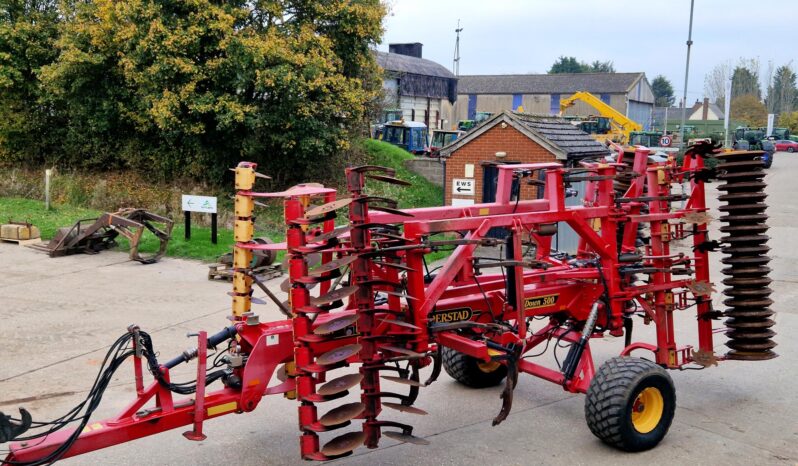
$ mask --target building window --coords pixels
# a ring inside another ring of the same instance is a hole
[[[470,94],[472,95],[468,95],[468,111],[467,120],[474,120],[475,118],[477,107],[477,95]]]
[[[601,93],[600,96],[600,100],[605,103],[605,104],[610,105],[611,101],[610,94],[606,93]]]
[[[519,107],[522,107],[522,100],[523,96],[520,94],[513,94],[512,110],[514,111],[518,111]]]
[[[560,110],[560,94],[551,94],[550,114],[555,115],[559,114]]]

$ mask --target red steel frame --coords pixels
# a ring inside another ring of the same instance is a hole
[[[622,350],[624,356],[639,348],[653,352],[656,362],[668,368],[679,368],[691,362],[690,346],[678,346],[674,330],[674,311],[688,307],[688,286],[694,279],[673,279],[667,269],[686,262],[694,268],[696,281],[709,281],[708,253],[699,250],[688,257],[671,255],[669,241],[683,233],[674,223],[690,212],[706,212],[704,184],[691,176],[691,194],[684,209],[668,210],[671,183],[704,168],[702,159],[688,155],[680,168],[673,161],[649,163],[647,149],[638,149],[630,166],[634,177],[628,192],[619,198],[613,192],[613,180],[618,164],[585,164],[589,176],[583,206],[565,206],[565,186],[569,171],[554,163],[500,166],[496,202],[462,207],[442,207],[405,210],[412,218],[362,208],[354,213],[353,223],[401,224],[409,247],[401,253],[402,262],[410,269],[406,274],[406,291],[412,304],[406,321],[429,330],[431,312],[470,306],[476,321],[516,323],[516,331],[482,333],[483,337],[499,345],[520,345],[522,355],[553,338],[575,343],[580,334],[562,329],[563,317],[577,323],[585,321],[594,302],[605,296],[599,320],[602,329],[621,336],[624,317],[629,317],[628,302],[634,302],[656,326],[656,342],[633,342]],[[277,366],[295,361],[297,368],[312,364],[312,356],[357,341],[357,336],[317,342],[308,337],[315,327],[333,318],[322,314],[314,321],[300,311],[295,318],[265,323],[243,316],[235,316],[240,351],[247,355],[246,364],[234,371],[241,378],[241,388],[224,388],[206,393],[203,380],[194,398],[177,399],[156,381],[144,388],[141,356],[134,359],[137,398],[115,418],[90,423],[65,456],[73,456],[190,424],[194,428],[184,435],[191,440],[203,440],[202,422],[226,414],[253,411],[264,395],[284,394],[310,400],[323,377],[300,370],[284,382],[268,387]],[[472,258],[478,244],[494,226],[514,231],[512,247],[518,254],[524,232],[537,243],[536,259],[549,265],[545,268],[526,269],[515,265],[517,300],[509,303],[503,275],[476,275]],[[326,203],[335,199],[335,191],[310,185],[279,193],[238,192],[240,196],[285,198],[288,243],[269,245],[238,243],[242,249],[288,249],[289,275],[296,278],[308,275],[307,264],[295,251],[307,246],[308,228],[291,221],[302,218],[309,198],[317,195]],[[412,349],[423,354],[443,345],[489,363],[493,357],[485,341],[453,331],[420,331],[411,338]],[[596,370],[588,343],[573,378],[567,381],[561,371],[526,359],[518,361],[519,371],[556,383],[571,392],[585,392]],[[634,252],[637,227],[641,221],[650,225],[651,241],[644,255],[644,265],[665,271],[650,273],[650,283],[639,285],[622,282],[618,252]],[[576,266],[551,255],[551,237],[539,234],[542,224],[567,223],[580,237],[578,258],[597,259],[601,266]],[[432,281],[425,284],[424,255],[432,250],[423,246],[431,234],[462,232],[467,243],[458,245]],[[60,431],[39,442],[12,443],[7,461],[29,461],[43,456],[61,444],[72,432]],[[542,199],[511,200],[511,184],[521,170],[545,172],[545,191]],[[696,295],[699,350],[712,353],[713,343],[709,298]],[[366,230],[354,230],[350,240],[337,249],[324,251],[323,262],[357,249],[367,250],[371,241]],[[379,402],[368,406],[363,429],[371,429],[372,448],[379,436]],[[335,318],[373,304],[373,289],[369,286],[363,296],[351,298],[346,310],[335,312]],[[361,277],[391,273],[372,265],[368,259],[357,259],[352,272]],[[301,449],[304,457],[318,460],[318,436],[302,434]],[[311,303],[308,290],[301,286],[291,288],[292,309],[301,309]],[[361,318],[358,329],[376,336],[387,332],[387,324]],[[316,423],[316,408],[301,402],[299,408],[300,426]],[[359,355],[350,358],[349,363],[367,362],[379,349],[365,342]],[[207,355],[204,332],[199,334],[198,375],[204,374]],[[527,318],[549,316],[549,324],[534,332],[526,328]],[[555,294],[558,299],[526,310],[524,300]],[[693,227],[693,245],[706,242],[706,224]],[[368,379],[363,385],[372,391],[379,390],[378,380]],[[384,308],[399,309],[402,303],[393,296]],[[320,230],[328,233],[335,225],[327,220]],[[617,231],[619,223],[624,227],[620,246]],[[642,205],[648,205],[648,213],[640,214]],[[323,283],[321,293],[329,291],[329,284]],[[168,381],[169,370],[160,368]],[[364,400],[374,401],[364,391]],[[633,200],[643,196],[655,200]]]

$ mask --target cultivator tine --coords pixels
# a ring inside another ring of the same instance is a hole
[[[431,444],[428,440],[408,434],[403,432],[389,431],[383,431],[382,434],[387,437],[400,442],[407,443],[424,446]]]
[[[317,389],[317,394],[324,396],[329,396],[344,392],[353,387],[359,385],[363,378],[363,375],[359,373],[349,374],[341,376],[326,383]]]
[[[324,215],[342,208],[346,207],[353,202],[353,198],[345,198],[332,201],[323,205],[311,208],[305,212],[305,217],[308,218],[318,217]]]
[[[365,404],[360,402],[355,402],[342,405],[334,408],[325,414],[319,419],[319,423],[323,426],[328,427],[336,426],[347,422],[361,415],[365,409]]]
[[[321,365],[332,365],[346,360],[357,354],[363,347],[359,344],[351,344],[332,349],[317,358],[317,363]]]
[[[347,298],[353,295],[358,290],[358,286],[350,286],[336,289],[318,297],[310,297],[311,305],[316,306],[327,304]]]
[[[313,330],[313,333],[317,335],[327,335],[344,329],[352,325],[358,321],[359,317],[357,314],[349,314],[326,322],[320,325]]]
[[[365,175],[367,178],[392,184],[403,186],[411,186],[412,183],[392,176],[382,175],[378,175]]]
[[[382,406],[399,411],[405,413],[420,415],[426,415],[429,413],[417,407],[402,405],[404,404],[389,402],[382,402]]]
[[[331,440],[322,447],[321,453],[327,456],[338,456],[349,453],[359,446],[362,446],[366,438],[364,433],[360,431],[355,432],[350,432],[337,437]]]

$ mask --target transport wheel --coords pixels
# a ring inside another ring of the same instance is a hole
[[[464,385],[473,388],[483,388],[495,386],[501,383],[507,374],[507,367],[499,362],[494,361],[486,363],[449,348],[444,347],[442,351],[443,365],[444,369],[452,378]]]
[[[671,378],[665,369],[647,360],[630,357],[615,357],[604,363],[595,374],[588,389],[585,402],[585,414],[588,425],[593,434],[606,443],[617,448],[628,451],[643,451],[654,447],[664,438],[672,422],[675,411],[675,389]]]

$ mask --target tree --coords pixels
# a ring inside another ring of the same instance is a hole
[[[574,57],[570,57],[560,56],[557,60],[552,66],[548,72],[549,74],[568,73],[581,73],[585,72],[585,64],[580,62]]]
[[[749,126],[756,127],[766,126],[767,120],[767,110],[764,104],[752,94],[745,94],[734,98],[731,103],[731,113],[730,117],[736,121],[739,121]]]
[[[574,57],[570,57],[560,56],[552,66],[548,72],[549,74],[566,73],[586,73],[590,72],[603,73],[615,73],[614,65],[612,61],[601,61],[597,60],[589,64],[585,62],[579,61]]]
[[[768,95],[767,100],[769,112],[781,114],[792,112],[798,102],[798,88],[796,88],[796,75],[789,64],[776,68],[772,82],[768,89]]]
[[[726,84],[730,78],[731,74],[731,61],[727,61],[717,64],[705,77],[704,92],[707,97],[723,108],[725,96],[725,90]]]
[[[55,44],[57,38],[59,17],[56,0],[0,0],[0,157],[9,160],[41,159],[44,154],[51,152],[58,143],[57,127],[54,110],[46,104],[39,77],[41,68],[56,59],[58,53]]]
[[[283,184],[310,177],[329,177],[331,164],[340,163],[351,133],[360,124],[368,104],[377,98],[380,82],[375,58],[371,50],[381,36],[384,6],[377,0],[334,0],[323,2],[298,2],[291,0],[246,1],[182,0],[72,0],[64,4],[59,58],[40,72],[50,99],[65,115],[62,161],[69,165],[93,168],[131,167],[164,177],[186,175],[217,180],[242,158],[257,162]]]
[[[750,60],[741,59],[738,65],[732,73],[732,93],[731,91],[732,100],[739,96],[750,94],[755,96],[757,100],[761,99],[761,90],[759,80],[759,63],[757,59],[748,59]]]
[[[794,134],[798,132],[798,111],[793,111],[788,113],[783,113],[779,116],[778,125],[780,127],[784,127],[789,128],[790,132]]]
[[[662,107],[667,107],[672,106],[675,100],[674,93],[672,85],[668,79],[661,75],[658,75],[652,80],[651,85],[652,91],[655,97],[655,105]]]

